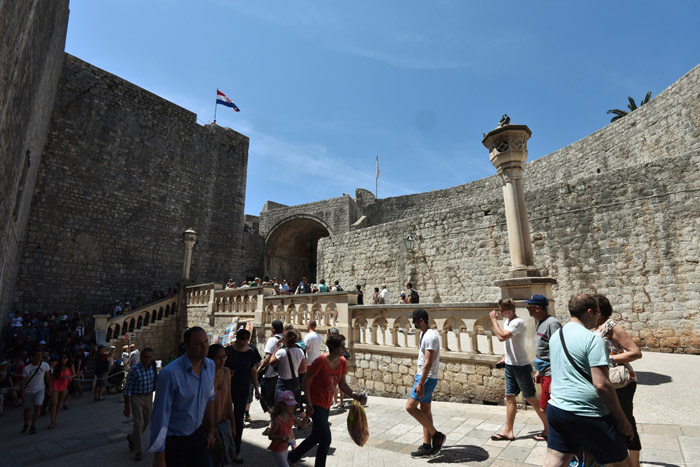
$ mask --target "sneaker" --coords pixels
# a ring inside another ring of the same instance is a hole
[[[244,416],[244,420],[245,422],[249,422],[251,421],[251,417],[249,413],[247,411]]]
[[[29,427],[29,425],[28,424],[24,424],[22,429],[21,432],[22,433],[26,433],[28,431]]]
[[[446,435],[440,432],[436,432],[432,439],[432,447],[430,453],[431,456],[439,453],[446,439]]]
[[[29,429],[27,433],[30,434],[36,434],[37,432],[35,426],[32,425]]]
[[[423,443],[416,451],[415,451],[411,453],[411,456],[415,458],[424,457],[428,457],[430,456],[431,448],[432,450],[431,445]]]

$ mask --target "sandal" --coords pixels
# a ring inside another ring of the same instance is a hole
[[[491,440],[498,441],[513,441],[514,439],[514,437],[506,437],[505,435],[498,433],[496,434],[491,436]]]
[[[548,436],[544,435],[544,431],[533,436],[533,439],[536,441],[547,441],[547,437]]]
[[[55,427],[55,423],[51,423],[48,427],[48,429],[53,429]]]

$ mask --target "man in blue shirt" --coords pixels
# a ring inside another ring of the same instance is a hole
[[[129,371],[123,393],[125,406],[124,415],[128,418],[133,412],[133,432],[127,438],[130,450],[136,451],[135,460],[141,460],[142,456],[141,436],[150,423],[153,401],[153,394],[157,374],[155,365],[152,365],[153,351],[149,348],[145,348],[140,354],[140,361]]]
[[[206,357],[209,347],[207,333],[200,327],[191,327],[184,333],[185,354],[165,367],[159,374],[156,387],[156,394],[151,422],[151,446],[148,452],[155,452],[154,466],[197,466],[206,464],[206,450],[214,446],[214,415],[213,411],[215,366],[214,362]]]
[[[625,438],[633,436],[633,430],[622,409],[608,375],[608,351],[603,340],[588,330],[596,327],[599,313],[597,302],[589,295],[582,294],[572,297],[568,305],[572,320],[550,338],[550,354],[552,375],[551,398],[548,405],[547,416],[549,425],[548,450],[544,465],[548,467],[558,466],[567,467],[575,452],[582,448],[591,454],[599,464],[611,466],[625,466],[628,455]]]

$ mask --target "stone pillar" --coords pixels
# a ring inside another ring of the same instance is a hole
[[[495,166],[503,184],[504,199],[511,263],[509,277],[536,277],[541,275],[535,266],[528,219],[523,187],[523,177],[524,165],[527,159],[527,141],[531,135],[530,129],[524,125],[500,125],[484,137],[482,142],[489,150],[490,161]]]
[[[192,255],[192,252],[198,236],[194,230],[191,228],[183,232],[182,236],[185,244],[185,255],[183,264],[182,277],[182,281],[189,281],[190,275],[190,271]]]
[[[94,325],[95,335],[96,341],[98,345],[105,345],[108,343],[106,341],[107,323],[111,316],[109,315],[97,314],[99,315],[93,315],[94,321],[95,319]]]
[[[497,128],[485,135],[482,142],[489,151],[490,160],[495,167],[502,181],[511,261],[511,266],[507,279],[495,281],[495,285],[501,288],[502,298],[511,298],[516,301],[526,300],[535,294],[545,295],[550,301],[549,313],[555,315],[552,297],[552,286],[557,283],[553,277],[542,277],[535,265],[523,186],[524,165],[527,159],[527,141],[532,133],[526,125],[511,125],[509,117],[504,116]],[[526,349],[530,358],[534,359],[534,336],[536,324],[523,306],[518,308],[517,312],[526,322],[530,338],[525,341]]]

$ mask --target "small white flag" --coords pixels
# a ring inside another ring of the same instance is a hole
[[[376,178],[380,178],[378,177],[382,174],[380,174],[380,171],[378,163],[378,155],[376,158]]]

